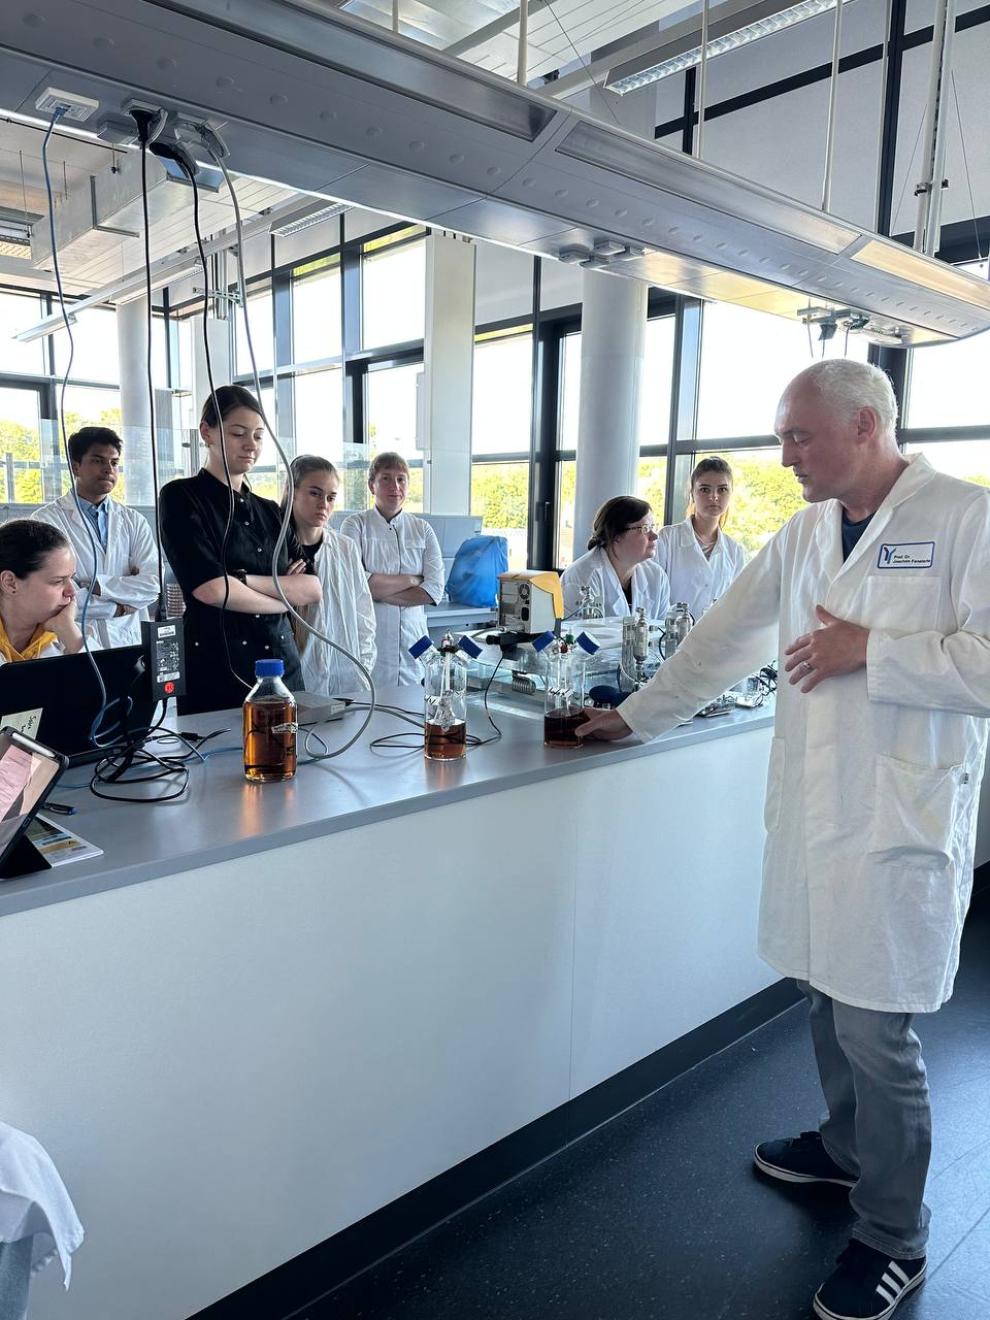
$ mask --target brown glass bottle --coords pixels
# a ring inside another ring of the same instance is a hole
[[[429,759],[447,760],[461,758],[466,755],[466,722],[459,722],[447,727],[426,722],[425,727],[424,754]]]
[[[549,747],[562,748],[571,748],[580,745],[576,735],[577,728],[589,718],[587,710],[582,707],[570,706],[545,713],[544,724],[544,744]]]
[[[293,778],[297,767],[296,734],[296,702],[281,680],[283,665],[280,660],[257,661],[255,670],[258,681],[243,704],[244,778],[253,783],[279,782]]]

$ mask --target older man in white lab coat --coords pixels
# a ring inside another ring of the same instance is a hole
[[[68,445],[75,490],[36,510],[31,517],[55,526],[68,538],[76,559],[77,617],[82,620],[84,603],[87,628],[96,648],[105,649],[141,643],[140,622],[159,595],[157,548],[149,524],[141,514],[109,498],[116,484],[123,443],[112,429],[89,425],[70,435]]]
[[[896,403],[886,376],[865,364],[840,360],[817,363],[790,382],[775,420],[785,466],[793,469],[811,506],[796,514],[749,565],[648,687],[582,728],[586,737],[657,736],[755,668],[776,646],[784,664],[768,778],[760,953],[776,970],[797,980],[811,1004],[812,1037],[829,1112],[819,1131],[758,1146],[755,1163],[763,1173],[793,1183],[829,1182],[848,1186],[855,1217],[852,1240],[813,1301],[822,1320],[882,1320],[924,1279],[929,1212],[923,1201],[931,1138],[927,1081],[912,1015],[937,1010],[951,994],[971,888],[976,820],[990,712],[990,499],[985,489],[935,473],[923,457],[904,458],[895,444]]]

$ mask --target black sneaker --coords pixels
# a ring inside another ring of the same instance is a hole
[[[825,1150],[820,1132],[802,1132],[799,1137],[761,1143],[755,1148],[754,1161],[757,1169],[774,1178],[793,1183],[808,1183],[825,1182],[853,1188],[858,1180],[834,1162]]]
[[[891,1315],[904,1297],[923,1282],[927,1266],[927,1258],[905,1259],[894,1258],[853,1239],[837,1259],[837,1267],[816,1293],[813,1304],[814,1313],[823,1320],[883,1320]]]

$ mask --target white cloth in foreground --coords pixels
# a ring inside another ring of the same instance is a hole
[[[664,620],[670,601],[670,590],[666,574],[653,559],[636,564],[632,576],[632,604],[627,600],[616,572],[604,548],[599,547],[586,553],[565,569],[562,578],[565,617],[572,617],[580,605],[582,589],[586,587],[601,601],[605,617],[623,616],[643,607],[647,618]]]
[[[686,718],[801,636],[820,627],[815,607],[870,630],[866,667],[828,679],[806,694],[781,672],[765,808],[766,841],[759,932],[760,955],[777,970],[854,1007],[897,1013],[933,1012],[951,995],[972,884],[975,836],[990,712],[990,498],[984,488],[936,473],[922,456],[914,456],[878,509],[848,559],[843,561],[840,503],[834,499],[800,510],[749,564],[648,685],[625,700],[620,714],[638,736],[651,739]]]
[[[50,1157],[35,1138],[4,1123],[0,1123],[0,1241],[15,1242],[29,1237],[33,1239],[32,1273],[39,1271],[58,1255],[63,1271],[65,1288],[69,1286],[71,1274],[71,1256],[83,1242],[83,1229],[67,1191]]]
[[[316,604],[302,607],[299,612],[306,621],[357,657],[369,671],[373,671],[376,659],[376,621],[374,607],[359,550],[355,542],[327,528],[314,562],[323,590],[322,599]],[[348,659],[294,623],[306,691],[320,694],[345,694],[366,690],[360,673]]]
[[[671,601],[686,603],[696,622],[728,588],[745,566],[746,554],[742,545],[720,531],[710,557],[706,557],[698,541],[689,517],[685,521],[658,529],[655,551],[656,562],[665,570],[670,582]]]
[[[142,514],[112,500],[109,507],[107,548],[103,550],[95,531],[81,516],[71,491],[59,499],[34,511],[32,518],[49,523],[63,533],[69,541],[76,559],[77,621],[81,624],[86,600],[86,622],[93,646],[104,649],[141,643],[141,620],[148,617],[147,608],[157,599],[159,591],[157,549],[150,526]],[[115,617],[118,604],[130,607],[134,612]],[[94,581],[93,540],[96,546],[96,572]],[[91,594],[94,584],[99,586],[100,595]]]
[[[444,567],[439,543],[431,526],[423,519],[402,511],[389,521],[374,507],[364,512],[349,515],[341,525],[340,532],[357,543],[366,574],[421,574],[423,589],[434,603],[440,602],[444,588]],[[423,672],[422,665],[408,654],[408,648],[428,631],[426,611],[422,605],[397,606],[375,601],[377,658],[373,676],[376,685],[391,686],[419,685]]]

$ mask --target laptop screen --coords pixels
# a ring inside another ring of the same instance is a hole
[[[0,862],[41,803],[62,768],[59,760],[32,750],[12,740],[11,734],[5,729],[0,735]]]

